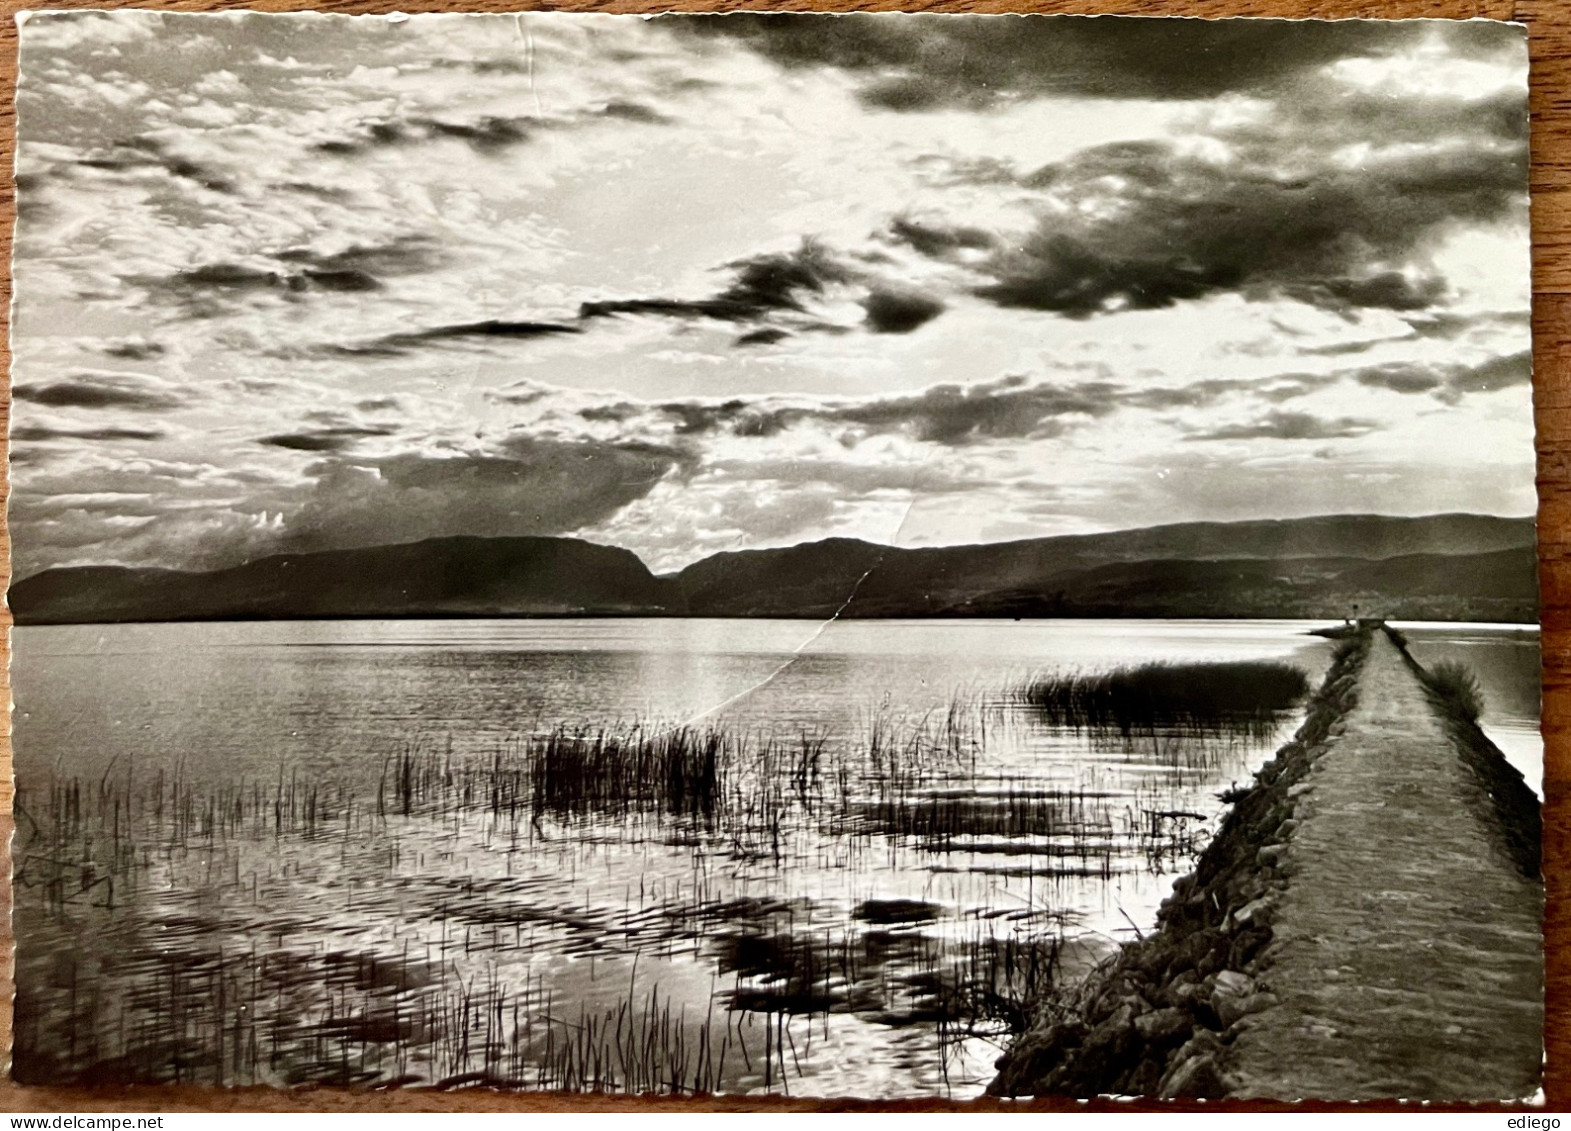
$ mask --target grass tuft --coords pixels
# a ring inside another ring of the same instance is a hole
[[[1425,682],[1432,697],[1440,708],[1469,723],[1476,723],[1484,711],[1484,699],[1475,674],[1463,663],[1451,660],[1441,660],[1427,670]]]

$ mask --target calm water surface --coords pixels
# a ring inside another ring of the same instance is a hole
[[[1163,737],[1116,743],[1037,725],[1008,692],[1033,674],[1166,660],[1282,659],[1320,681],[1331,647],[1295,621],[947,621],[497,620],[27,627],[15,631],[15,739],[20,808],[18,1070],[26,1079],[186,1079],[216,1082],[464,1082],[870,1095],[975,1094],[989,1080],[1009,1001],[1053,965],[1068,971],[1150,923],[1174,876],[1188,869],[1223,811],[1216,794],[1247,777],[1296,727],[1295,715],[1264,739]],[[531,739],[560,727],[624,729],[661,733],[684,725],[727,735],[727,793],[710,809],[586,803],[574,809],[510,808],[500,785]],[[1538,789],[1538,633],[1514,626],[1404,625],[1418,659],[1462,658],[1478,673],[1488,706],[1483,726]]]

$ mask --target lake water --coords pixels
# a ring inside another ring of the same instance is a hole
[[[1248,777],[1298,725],[1291,712],[1270,735],[1154,735],[1126,741],[1041,725],[1011,692],[1029,676],[1157,661],[1285,660],[1319,683],[1332,649],[1303,623],[1256,621],[749,621],[632,619],[254,623],[31,627],[14,630],[18,979],[15,1066],[24,1081],[427,1082],[877,1096],[978,1093],[1024,999],[1150,924],[1174,877],[1188,869],[1224,810],[1217,794]],[[1461,658],[1477,672],[1487,702],[1484,728],[1538,790],[1538,632],[1518,626],[1403,625],[1419,661]]]

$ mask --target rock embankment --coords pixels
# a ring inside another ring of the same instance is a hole
[[[1536,798],[1476,726],[1437,705],[1399,641],[1367,628],[1339,643],[1337,657],[1297,734],[1243,791],[1192,875],[1177,881],[1153,935],[1125,946],[1071,993],[1043,1005],[1036,1023],[1001,1060],[992,1094],[1113,1094],[1208,1098],[1239,1096],[1366,1098],[1498,1099],[1530,1095],[1537,1083],[1542,1002]]]

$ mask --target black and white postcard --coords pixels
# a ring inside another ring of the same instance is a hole
[[[1521,1101],[1538,1094],[1542,1051],[1539,666],[1529,297],[1525,32],[1516,24],[924,15],[350,16],[76,11],[22,17],[10,455],[15,777],[15,1077],[26,1084],[336,1085],[884,1098],[1068,1095]]]

